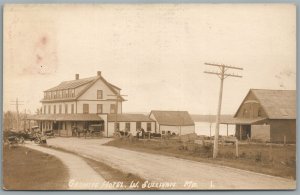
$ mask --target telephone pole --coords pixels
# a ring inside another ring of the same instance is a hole
[[[127,96],[129,95],[114,94],[116,95],[109,95],[107,96],[112,96],[116,97],[115,101],[116,99],[115,115],[115,133],[117,130],[117,122],[118,108],[118,102],[120,102],[121,98],[122,97]]]
[[[213,158],[216,158],[218,154],[218,145],[219,129],[220,119],[221,109],[223,90],[223,85],[224,79],[226,79],[228,77],[236,77],[241,78],[242,76],[232,73],[227,73],[227,70],[232,69],[239,70],[243,70],[243,68],[232,66],[222,64],[204,63],[205,65],[210,66],[217,67],[220,69],[217,71],[204,71],[204,73],[208,74],[212,74],[217,75],[220,79],[220,86],[219,93],[218,106],[216,119],[215,134],[214,139]]]
[[[11,101],[11,102],[15,103],[10,105],[15,105],[16,106],[17,118],[17,130],[19,130],[19,106],[23,105],[25,104],[20,104],[20,102],[25,102],[23,101],[19,101],[17,97],[15,101]]]

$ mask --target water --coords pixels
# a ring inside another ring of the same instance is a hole
[[[195,131],[197,135],[203,135],[210,136],[210,123],[206,122],[195,122]],[[223,124],[220,124],[219,129],[219,135],[222,135],[226,136],[227,134],[227,125]],[[235,125],[228,125],[228,135],[234,135],[235,133]],[[211,126],[211,136],[214,136],[215,132],[215,123],[212,123]]]

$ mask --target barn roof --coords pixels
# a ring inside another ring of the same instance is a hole
[[[151,122],[154,121],[147,116],[143,114],[118,114],[117,117],[117,121],[120,122]],[[116,116],[116,114],[108,114],[108,116],[107,120],[110,122],[115,122]]]
[[[255,118],[233,118],[233,117],[231,118],[227,117],[229,118],[220,119],[220,123],[223,124],[240,124],[245,125],[254,124],[258,122],[264,121],[266,118],[259,117]]]
[[[249,93],[252,92],[259,102],[262,107],[266,113],[267,117],[270,119],[296,119],[296,90],[278,90],[256,89],[250,89]],[[236,112],[235,117],[237,114]]]
[[[155,111],[151,111],[150,115],[153,114],[157,122],[161,125],[165,125],[180,126],[190,126],[194,125],[194,122],[191,117],[187,111],[161,111],[153,110]]]

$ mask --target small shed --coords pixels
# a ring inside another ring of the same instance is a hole
[[[156,121],[156,125],[157,133],[165,134],[169,133],[179,135],[183,135],[188,134],[195,133],[195,126],[194,122],[191,117],[187,111],[163,111],[153,110],[148,117]]]

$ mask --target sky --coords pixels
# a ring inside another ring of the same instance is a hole
[[[15,110],[15,106],[10,104],[17,98],[23,102],[19,110],[34,113],[37,108],[41,107],[40,101],[43,97],[43,91],[56,85],[63,81],[74,79],[76,73],[80,74],[80,78],[95,76],[97,71],[101,71],[104,78],[122,89],[121,93],[127,95],[127,101],[123,105],[123,112],[149,112],[153,110],[186,110],[193,114],[216,114],[217,108],[220,80],[216,75],[209,75],[202,72],[206,70],[219,70],[213,67],[205,66],[204,62],[223,64],[242,67],[242,71],[238,70],[228,71],[244,76],[241,78],[225,78],[222,105],[222,114],[233,114],[237,109],[250,88],[263,89],[296,89],[296,6],[291,4],[150,4],[128,5],[124,4],[116,5],[105,4],[75,5],[6,5],[4,9],[4,92],[3,104],[4,111]]]

